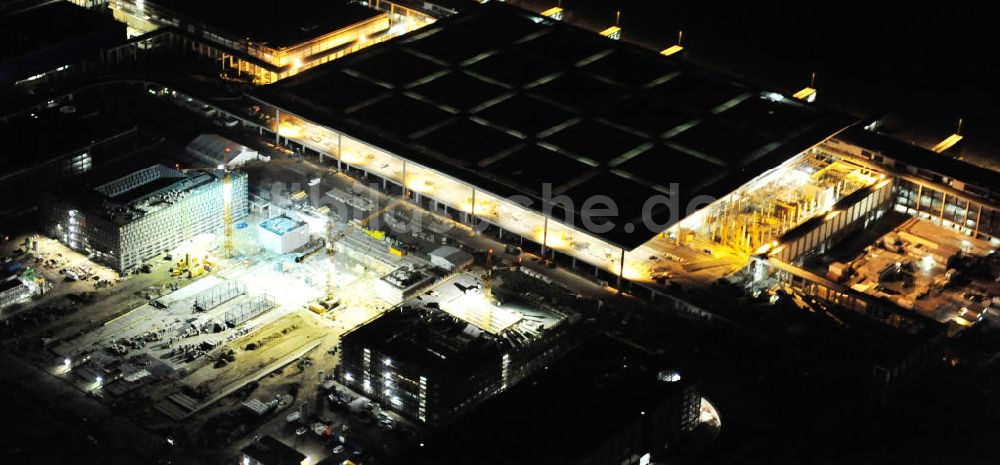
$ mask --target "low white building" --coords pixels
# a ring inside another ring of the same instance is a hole
[[[252,160],[270,161],[270,157],[264,156],[252,149],[216,134],[202,134],[195,138],[186,148],[187,153],[203,161],[209,166],[213,167],[225,164],[230,167],[237,167]]]
[[[303,246],[310,241],[310,237],[308,225],[304,222],[294,220],[286,216],[280,216],[265,221],[260,224],[258,228],[258,243],[264,248],[276,253],[286,253],[291,252]]]
[[[434,276],[420,269],[415,269],[408,266],[397,268],[397,269],[379,279],[375,284],[375,296],[393,306],[398,305],[414,296],[417,292],[433,282]]]
[[[32,294],[31,288],[23,281],[15,276],[0,282],[0,309],[4,308],[21,301]]]
[[[451,271],[464,268],[472,264],[474,257],[470,254],[455,247],[445,245],[438,248],[429,253],[431,263],[447,271]]]

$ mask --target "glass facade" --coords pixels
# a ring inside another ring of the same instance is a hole
[[[417,198],[429,199],[454,210],[470,214],[507,232],[516,234],[539,244],[545,243],[546,247],[615,274],[620,273],[622,249],[577,229],[565,225],[517,202],[517,199],[509,199],[487,192],[435,170],[405,159],[287,112],[269,107],[262,111],[278,113],[277,134],[281,137],[310,148],[338,160],[348,167],[361,170],[401,185],[405,171],[406,187]]]

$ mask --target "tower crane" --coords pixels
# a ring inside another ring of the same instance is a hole
[[[381,208],[361,219],[355,224],[348,224],[345,228],[338,232],[334,232],[334,221],[328,221],[326,250],[330,260],[329,266],[327,270],[327,300],[334,298],[335,289],[333,277],[333,267],[336,251],[335,244],[356,228],[366,228],[370,222],[406,199],[405,197],[397,197]]]
[[[183,173],[187,173],[192,171],[203,172],[212,172],[223,171],[222,185],[223,205],[223,225],[224,229],[223,254],[224,258],[232,258],[234,250],[233,243],[233,223],[232,180],[231,171],[228,166],[230,147],[225,147],[226,158],[225,162],[213,168],[183,168],[178,164],[174,167]]]
[[[490,303],[494,302],[493,289],[493,272],[498,271],[517,270],[521,265],[521,261],[520,256],[515,263],[509,265],[493,267],[493,260],[494,250],[491,248],[487,250],[485,266],[486,271],[482,278],[483,284],[483,294]]]

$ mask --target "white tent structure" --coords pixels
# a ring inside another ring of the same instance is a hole
[[[187,153],[205,162],[210,166],[216,166],[226,164],[231,167],[235,167],[252,160],[270,161],[270,157],[260,155],[258,152],[217,134],[202,134],[195,138],[186,148]]]

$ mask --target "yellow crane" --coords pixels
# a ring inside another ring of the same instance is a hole
[[[192,171],[205,172],[210,172],[223,171],[222,187],[223,199],[223,226],[224,230],[223,253],[224,258],[232,258],[234,250],[232,237],[233,233],[232,189],[232,180],[231,171],[228,166],[228,154],[226,163],[221,164],[213,168],[181,168],[179,164],[174,167],[184,173]],[[226,147],[224,152],[229,153],[231,149]]]
[[[355,228],[366,228],[371,221],[397,205],[397,204],[406,200],[406,197],[397,197],[379,209],[360,220],[355,224],[349,224],[339,232],[335,233],[334,228],[335,224],[332,220],[328,221],[326,250],[330,260],[327,272],[327,300],[334,298],[335,289],[333,277],[333,268],[336,251],[335,244],[342,239]]]

